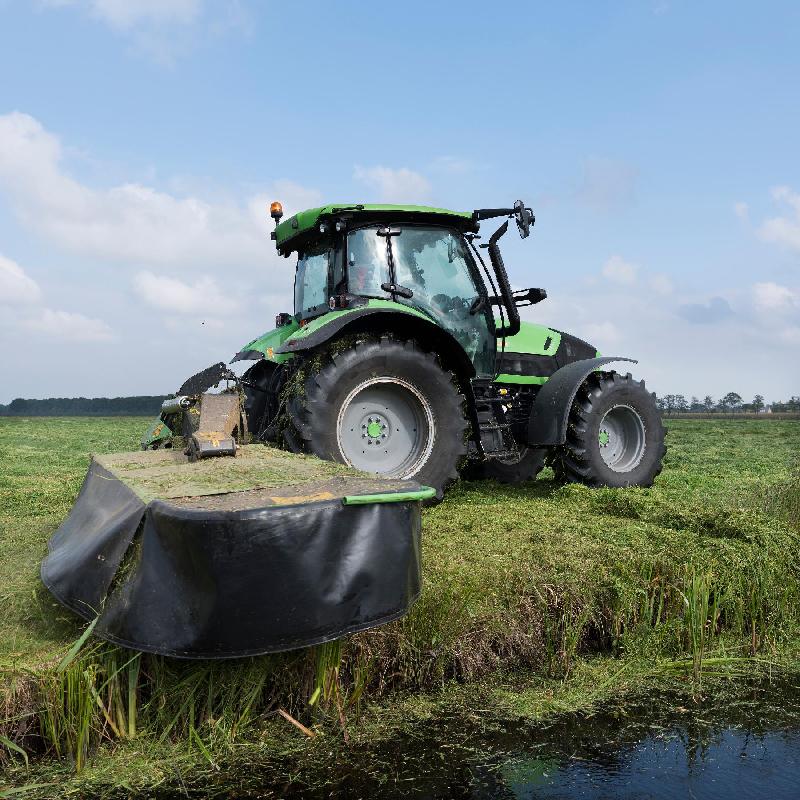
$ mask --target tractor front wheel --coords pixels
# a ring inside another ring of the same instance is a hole
[[[363,471],[393,478],[410,478],[435,488],[439,499],[448,485],[458,478],[457,470],[466,453],[465,435],[467,424],[463,409],[464,400],[451,373],[443,369],[435,355],[421,349],[412,341],[399,341],[386,337],[380,340],[359,341],[340,352],[335,347],[320,359],[311,361],[300,393],[289,399],[284,438],[290,449],[301,450],[325,459],[341,462]]]
[[[552,464],[557,478],[566,481],[581,482],[594,487],[608,487],[651,486],[655,478],[661,471],[666,448],[664,442],[665,432],[652,394],[647,391],[643,381],[635,382],[629,374],[623,376],[615,372],[594,373],[584,382],[574,400],[571,409],[566,443],[553,454]]]

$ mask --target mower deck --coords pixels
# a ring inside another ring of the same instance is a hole
[[[194,462],[175,449],[94,456],[75,506],[51,540],[41,571],[43,581],[60,602],[95,625],[94,632],[105,639],[136,649],[187,658],[225,658],[279,651],[320,643],[400,617],[407,612],[420,591],[420,501],[434,493],[413,482],[379,479],[334,463],[258,445],[240,447],[235,457]]]

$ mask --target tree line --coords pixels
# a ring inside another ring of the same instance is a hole
[[[745,402],[741,395],[735,392],[730,392],[717,400],[707,394],[702,400],[694,395],[688,400],[683,394],[668,394],[656,398],[657,406],[661,412],[668,415],[674,413],[759,413],[770,411],[775,413],[786,412],[800,412],[800,396],[792,396],[789,400],[766,403],[763,395],[757,393],[750,402]]]
[[[132,396],[130,397],[100,398],[81,398],[14,399],[7,405],[0,404],[0,416],[157,416],[160,412],[160,406],[167,396]]]

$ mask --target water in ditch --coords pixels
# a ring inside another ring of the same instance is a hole
[[[412,731],[364,760],[362,769],[341,765],[341,773],[318,796],[365,797],[469,798],[473,800],[607,798],[617,800],[691,798],[709,800],[736,798],[768,798],[772,800],[800,800],[800,688],[791,681],[779,684],[759,684],[734,694],[710,696],[699,702],[673,695],[658,695],[610,704],[591,715],[568,714],[546,723],[505,722],[486,726],[480,714],[446,720]]]
[[[192,785],[181,784],[181,791],[157,796],[249,798],[253,797],[342,798],[396,798],[494,800],[568,800],[590,798],[617,800],[728,800],[732,798],[780,800],[800,800],[800,680],[717,687],[697,702],[688,694],[654,693],[609,703],[590,714],[572,712],[545,721],[499,720],[489,708],[409,726],[403,734],[374,746],[316,749],[299,763],[232,764]]]

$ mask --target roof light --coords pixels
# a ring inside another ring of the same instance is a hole
[[[281,203],[277,201],[273,201],[270,205],[269,209],[271,217],[275,220],[276,224],[278,223],[283,215],[283,208]]]

